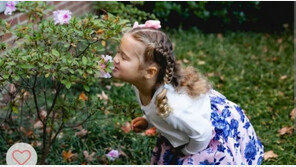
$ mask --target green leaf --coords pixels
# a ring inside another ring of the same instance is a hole
[[[17,81],[21,78],[17,75],[16,75],[12,77]]]
[[[51,65],[45,65],[44,68],[48,70],[49,69],[51,68]]]
[[[71,74],[74,74],[75,73],[74,70],[70,69],[68,69]]]
[[[67,87],[65,88],[70,89],[71,85],[71,82],[66,80],[62,80],[62,83]]]
[[[18,112],[18,108],[14,106],[13,105],[12,110],[13,112],[17,114]]]
[[[29,64],[21,64],[20,67],[24,69],[29,69],[34,68],[34,66]]]
[[[7,74],[3,75],[4,80],[5,79],[8,79],[10,77],[8,76],[10,75]]]
[[[88,93],[90,90],[89,86],[85,85],[83,85],[84,88]]]
[[[76,70],[78,71],[80,75],[83,75],[83,71],[80,69]]]
[[[87,59],[84,55],[82,58],[82,62],[85,66],[87,63]]]
[[[50,74],[51,73],[47,73],[46,75],[45,73],[45,78],[48,78]]]
[[[93,73],[92,69],[87,69],[87,73],[92,74],[93,74]]]
[[[57,50],[53,49],[52,52],[53,55],[57,57],[61,56],[60,55],[60,54]]]
[[[69,43],[65,43],[64,46],[65,48],[69,48],[70,44]]]

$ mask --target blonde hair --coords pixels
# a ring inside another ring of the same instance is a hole
[[[162,84],[172,84],[178,92],[182,88],[184,88],[189,96],[194,97],[198,96],[207,92],[211,89],[211,85],[206,78],[197,71],[191,66],[184,68],[182,67],[181,62],[177,62],[174,55],[172,43],[166,34],[160,30],[149,28],[134,28],[127,33],[136,40],[140,42],[145,45],[144,58],[144,65],[150,64],[154,62],[159,66],[159,70],[156,82],[152,94],[153,94],[158,86]],[[156,101],[155,102],[158,109],[158,114],[163,117],[167,117],[172,111],[171,107],[168,105],[168,101],[166,96],[167,90],[165,87],[156,97]]]

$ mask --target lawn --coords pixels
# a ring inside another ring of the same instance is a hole
[[[291,134],[279,135],[278,130],[286,126],[293,126],[293,121],[290,117],[290,113],[293,108],[293,94],[294,90],[293,83],[294,79],[293,70],[293,34],[290,32],[285,32],[273,34],[245,32],[234,32],[222,34],[205,34],[193,29],[188,31],[178,30],[168,30],[169,35],[175,46],[175,56],[186,65],[191,65],[197,68],[201,72],[206,75],[213,84],[215,89],[223,94],[230,100],[241,106],[245,111],[265,147],[265,152],[272,150],[279,157],[263,161],[264,165],[274,164],[278,165],[289,164],[296,164],[296,134]],[[96,157],[89,164],[149,164],[150,158],[150,152],[154,145],[155,141],[155,137],[149,137],[133,133],[124,133],[121,129],[122,124],[137,116],[141,116],[141,112],[136,100],[134,93],[129,84],[119,85],[117,80],[109,79],[99,83],[97,87],[92,88],[91,91],[99,93],[104,91],[108,97],[107,103],[102,106],[102,111],[98,111],[91,120],[82,127],[90,132],[85,136],[80,138],[74,135],[78,130],[67,130],[60,135],[52,150],[48,157],[48,164],[87,164],[82,151],[95,152]],[[114,161],[107,161],[103,156],[111,149],[121,149],[126,155]],[[62,152],[70,150],[74,153],[77,153],[77,157],[74,161],[68,162],[63,160]],[[6,163],[1,159],[1,164]],[[37,152],[41,149],[36,147]]]

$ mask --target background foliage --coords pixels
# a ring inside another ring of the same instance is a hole
[[[149,14],[154,14],[156,18],[161,21],[163,27],[177,28],[181,26],[184,29],[189,29],[194,26],[203,31],[204,32],[220,32],[240,30],[263,32],[280,31],[284,30],[286,28],[292,29],[293,25],[293,2],[261,2],[257,1],[249,2],[222,2],[200,1],[183,1],[179,2],[159,1],[154,2],[152,1],[147,1],[140,4],[127,2],[117,2],[115,6],[128,6],[132,5],[132,10],[128,7],[130,11],[136,10],[138,9],[147,13],[147,18],[152,19],[154,18],[149,16]],[[142,21],[137,15],[133,15],[132,12],[125,12],[133,22],[133,20]],[[108,9],[108,5],[104,6],[106,2],[98,2],[99,7]],[[110,10],[111,14],[114,11]]]

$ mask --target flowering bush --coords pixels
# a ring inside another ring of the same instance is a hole
[[[121,19],[110,14],[103,15],[101,18],[93,15],[88,15],[82,18],[71,16],[71,12],[66,10],[53,11],[53,18],[44,19],[48,10],[53,8],[45,2],[31,2],[30,1],[17,3],[11,2],[7,2],[5,14],[11,14],[16,11],[22,12],[26,13],[29,19],[28,23],[11,28],[10,24],[1,19],[0,37],[5,33],[12,33],[16,38],[13,44],[1,43],[0,46],[1,51],[0,58],[0,91],[3,95],[0,100],[0,104],[4,103],[0,109],[7,112],[7,117],[3,121],[15,131],[30,131],[33,120],[41,126],[35,126],[34,133],[42,135],[42,152],[40,162],[43,165],[51,147],[59,133],[65,128],[72,128],[80,125],[86,122],[96,111],[100,110],[100,103],[98,103],[97,98],[75,98],[77,92],[70,88],[82,86],[85,91],[90,92],[90,87],[99,82],[100,78],[111,78],[110,73],[113,67],[112,56],[106,55],[109,41],[113,41],[118,42],[120,33],[126,29],[129,21]],[[31,141],[36,137],[28,136],[27,136]],[[18,133],[20,139],[23,139],[21,133]],[[28,119],[22,120],[23,115]],[[42,128],[42,130],[35,129],[37,127]]]

